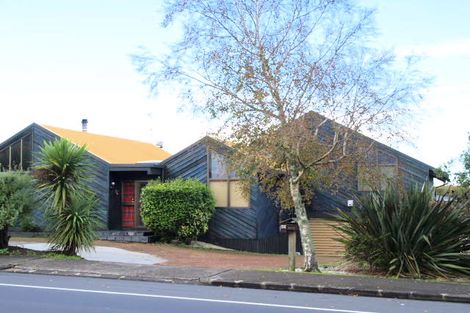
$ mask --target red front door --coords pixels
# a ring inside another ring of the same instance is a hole
[[[122,207],[122,228],[135,228],[135,181],[122,181],[122,197],[121,201]]]
[[[140,228],[144,227],[140,214],[140,195],[143,187],[147,185],[148,181],[122,181],[122,196],[121,200],[122,220],[122,228]]]

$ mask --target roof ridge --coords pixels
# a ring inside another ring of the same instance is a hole
[[[149,142],[134,139],[118,137],[109,135],[100,134],[86,131],[86,132],[81,131],[77,130],[49,125],[42,124],[39,126],[41,126],[49,130],[51,130],[50,128],[54,129],[58,129],[68,131],[75,132],[81,134],[88,134],[90,135],[104,137],[116,139],[130,141],[139,143],[148,144],[154,146],[154,144]],[[157,146],[160,149],[164,150],[164,149]]]
[[[86,145],[90,153],[110,164],[132,164],[144,161],[157,160],[162,161],[172,154],[157,145],[151,143],[137,140],[98,134],[74,130],[47,125],[39,125],[44,129],[54,134],[59,137],[69,140],[73,143],[79,145]]]

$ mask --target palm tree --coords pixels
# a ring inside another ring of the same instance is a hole
[[[61,139],[51,142],[45,142],[44,146],[40,152],[39,163],[35,168],[36,176],[39,182],[39,188],[43,193],[47,200],[50,209],[59,213],[71,203],[71,199],[74,194],[82,192],[86,189],[86,181],[88,180],[87,169],[90,165],[86,158],[86,146],[79,147],[65,139]]]
[[[70,205],[65,208],[61,213],[54,215],[50,220],[51,223],[50,228],[52,230],[49,235],[49,240],[53,250],[62,250],[65,255],[76,255],[79,250],[93,250],[93,242],[97,239],[96,230],[101,224],[99,215],[96,209],[97,203],[96,197],[73,196]]]
[[[97,202],[96,197],[87,186],[91,165],[87,160],[86,154],[87,150],[85,146],[80,147],[65,139],[59,139],[52,142],[46,142],[39,155],[39,163],[34,170],[42,196],[46,205],[46,215],[48,219],[49,241],[54,249],[62,250],[66,255],[75,255],[81,249],[91,249],[96,236],[95,229],[100,223],[96,210]]]

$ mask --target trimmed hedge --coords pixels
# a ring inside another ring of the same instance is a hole
[[[199,236],[207,232],[209,222],[215,210],[215,200],[208,186],[194,179],[182,180],[184,179],[177,179],[166,183],[153,182],[143,189],[141,200],[141,215],[145,226],[152,230],[160,237],[166,239],[178,239],[185,242],[195,239]]]

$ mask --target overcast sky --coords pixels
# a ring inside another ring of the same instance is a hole
[[[174,31],[162,30],[159,25],[161,18],[158,0],[75,0],[0,0],[0,142],[33,122],[79,130],[81,118],[89,118],[89,132],[153,142],[163,141],[165,148],[174,153],[202,137],[210,130],[209,122],[189,111],[179,109],[179,102],[173,90],[162,90],[158,97],[150,97],[148,87],[142,84],[142,78],[133,67],[129,55],[138,52],[141,45],[154,52],[163,51],[174,36]],[[377,46],[395,50],[398,56],[414,53],[423,57],[420,68],[434,79],[433,84],[426,92],[415,119],[410,127],[413,145],[401,144],[398,149],[435,167],[457,157],[466,146],[470,124],[470,18],[470,1],[458,0],[361,0],[365,5],[377,8],[376,22],[380,35],[377,39]]]

